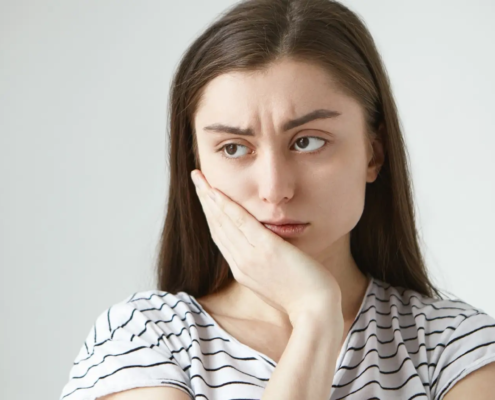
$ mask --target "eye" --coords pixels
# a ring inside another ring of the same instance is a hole
[[[294,145],[299,144],[300,147],[305,149],[310,148],[309,144],[311,139],[318,141],[323,142],[323,145],[319,146],[316,150],[308,151],[302,151],[302,153],[318,153],[320,148],[321,149],[327,144],[328,140],[317,137],[308,136],[304,136],[297,139]],[[224,158],[231,160],[241,158],[239,157],[232,157],[233,150],[235,150],[239,147],[247,148],[248,147],[238,143],[227,143],[218,150]],[[231,152],[227,156],[224,149],[228,149],[226,150]]]

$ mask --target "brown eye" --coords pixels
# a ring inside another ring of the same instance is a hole
[[[310,151],[298,151],[301,153],[316,153],[321,148],[325,146],[328,141],[318,137],[306,136],[300,138],[296,140],[295,145],[300,146],[303,150],[310,149]],[[227,143],[218,150],[225,159],[234,160],[242,158],[242,155],[238,156],[234,156],[239,148],[246,148],[248,147],[238,143]],[[323,142],[323,144],[315,148],[311,144],[312,140]]]
[[[228,143],[220,149],[222,151],[222,155],[227,158],[240,158],[238,157],[234,157],[235,154],[239,147],[243,147],[245,148],[247,147],[240,144],[234,143]],[[229,155],[226,156],[225,153]]]
[[[324,146],[326,142],[326,140],[316,137],[306,136],[304,137],[302,137],[297,140],[296,140],[295,144],[297,144],[303,148],[303,149],[307,149],[308,147],[312,147],[309,145],[311,139],[315,139],[320,141],[323,142],[323,145],[322,145],[317,148],[320,148]],[[311,150],[314,151],[315,149]]]

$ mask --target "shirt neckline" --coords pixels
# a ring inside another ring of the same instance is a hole
[[[349,330],[347,333],[346,338],[340,350],[339,355],[337,358],[335,372],[339,370],[342,364],[343,360],[348,348],[349,342],[353,333],[353,329],[358,321],[366,305],[371,291],[373,286],[374,280],[373,276],[367,272],[366,275],[369,280],[367,288],[364,295],[359,309]]]
[[[226,337],[231,341],[237,344],[241,347],[247,350],[248,352],[253,353],[256,358],[265,363],[270,364],[274,369],[277,364],[275,361],[265,354],[256,350],[249,346],[241,342],[222,328],[218,322],[210,315],[196,299],[195,297],[187,293],[187,294],[194,302],[194,303],[206,317],[212,325]]]
[[[212,325],[230,340],[254,355],[259,360],[270,365],[274,368],[279,364],[265,354],[241,342],[222,328],[218,322],[205,310],[195,297],[188,293],[184,292],[192,299],[194,303],[206,317]],[[337,358],[335,372],[339,369],[344,357],[352,334],[352,330],[359,318],[364,308],[373,283],[373,278],[369,273],[365,273],[369,279],[369,282],[365,293],[362,300],[361,305],[351,326],[348,332],[345,340],[340,350],[339,355]]]

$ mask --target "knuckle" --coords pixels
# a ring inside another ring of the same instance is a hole
[[[246,276],[244,272],[239,267],[236,263],[233,263],[229,262],[229,265],[231,270],[234,277],[239,283],[243,283],[245,280]]]
[[[246,275],[246,271],[245,264],[243,263],[235,265],[240,272],[241,273],[245,276]]]
[[[237,215],[235,218],[235,225],[238,227],[242,227],[244,225],[245,221],[245,217],[242,215]]]
[[[236,280],[241,284],[245,285],[247,282],[246,275],[239,269],[237,269],[235,273],[233,270],[233,274]]]

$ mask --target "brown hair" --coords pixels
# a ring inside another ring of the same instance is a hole
[[[233,71],[261,71],[275,61],[286,59],[317,63],[328,71],[337,81],[341,90],[358,101],[363,107],[370,142],[376,138],[382,142],[386,156],[376,181],[367,184],[364,210],[361,219],[351,232],[350,246],[352,255],[360,270],[392,285],[414,290],[429,297],[443,297],[430,281],[418,242],[408,161],[395,103],[386,71],[372,37],[360,17],[337,1],[323,0],[245,0],[236,4],[223,13],[196,39],[185,53],[176,71],[171,86],[169,102],[170,138],[169,142],[170,180],[167,212],[160,243],[157,267],[158,289],[174,293],[185,291],[197,298],[218,291],[234,279],[231,270],[210,235],[209,228],[190,176],[192,169],[201,169],[194,129],[194,117],[206,84],[219,75]]]

